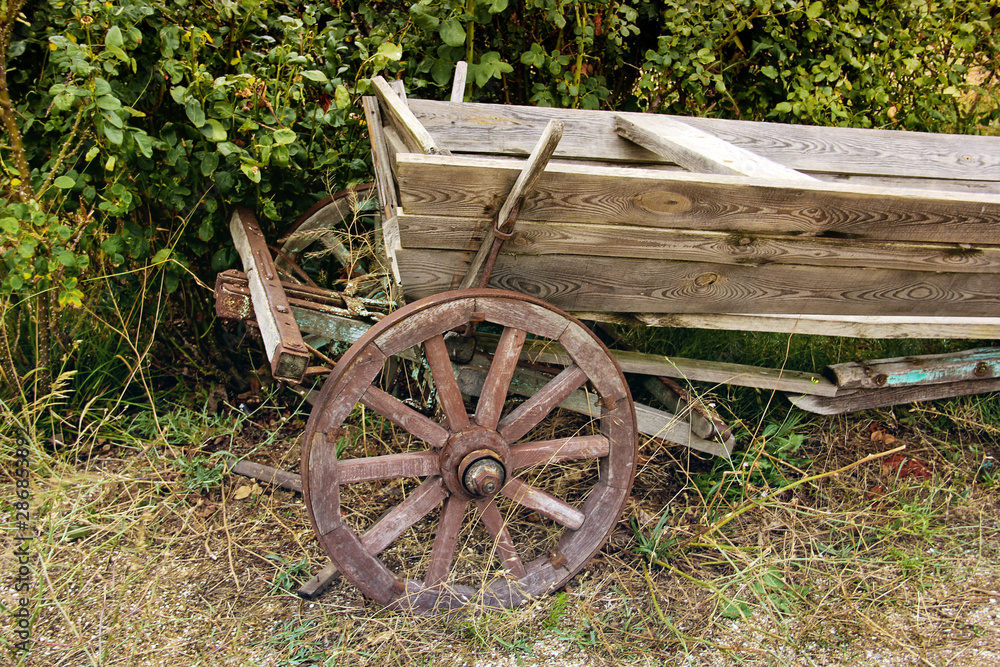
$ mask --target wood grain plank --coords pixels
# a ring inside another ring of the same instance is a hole
[[[434,139],[408,107],[406,103],[397,92],[393,90],[383,77],[377,75],[371,79],[372,84],[380,103],[380,108],[391,121],[410,149],[423,153],[432,154],[439,154],[443,151],[438,147]]]
[[[691,171],[703,173],[730,174],[793,181],[815,181],[816,179],[722,140],[712,133],[664,115],[649,114],[627,117],[621,114],[614,114],[615,128],[619,135]]]
[[[1000,391],[1000,378],[987,379],[946,384],[922,385],[869,390],[861,389],[833,397],[788,395],[788,399],[795,405],[804,410],[823,415],[842,414],[868,409],[963,396]]]
[[[438,522],[438,527],[431,551],[430,561],[424,582],[427,587],[436,586],[447,581],[460,532],[466,511],[467,501],[451,494],[445,501]]]
[[[879,268],[974,273],[1000,273],[1000,245],[897,242],[791,236],[759,235],[614,225],[519,221],[513,239],[504,245],[502,253],[516,255],[587,255],[605,257],[655,259],[763,266],[774,264]],[[408,249],[473,250],[481,244],[482,230],[489,222],[483,219],[403,214],[398,219],[401,246]]]
[[[378,414],[435,448],[442,448],[450,436],[449,432],[435,422],[379,388],[370,386],[361,399],[361,403]]]
[[[544,387],[502,419],[498,426],[498,432],[507,443],[515,442],[525,435],[563,402],[571,394],[582,386],[587,381],[587,377],[579,367],[574,365],[566,368]]]
[[[565,438],[516,444],[511,446],[511,454],[510,465],[512,469],[540,466],[561,462],[604,457],[610,452],[610,443],[602,434],[592,436],[574,436]]]
[[[448,494],[440,477],[434,477],[425,481],[404,500],[394,507],[367,530],[361,538],[361,544],[368,553],[374,556],[380,553],[397,539],[410,527],[425,516],[446,498]]]
[[[425,451],[399,453],[379,456],[342,459],[337,462],[338,481],[340,485],[362,482],[410,477],[426,477],[434,475],[439,471],[440,459],[438,452]]]
[[[567,256],[556,262],[544,256],[499,255],[490,285],[535,296],[567,311],[661,313],[703,313],[788,314],[840,316],[877,315],[939,315],[943,312],[960,317],[990,317],[1000,313],[1000,299],[994,275],[971,273],[945,273],[771,264],[765,267],[615,258]],[[451,276],[467,261],[467,253],[423,250],[402,250],[397,254],[408,298],[415,299],[449,289]]]
[[[448,429],[453,432],[467,428],[470,423],[462,395],[457,383],[454,371],[445,342],[444,337],[439,335],[431,338],[424,342],[425,357],[430,367],[437,391],[437,395],[448,422]]]
[[[723,140],[796,170],[802,171],[978,180],[1000,180],[1000,138],[866,129],[823,127],[719,119],[670,116],[695,127],[711,132]],[[615,136],[614,115],[644,118],[645,114],[466,103],[459,105],[442,102],[411,99],[408,106],[441,144],[456,152],[492,152],[520,155],[527,155],[538,133],[548,120],[555,118],[566,122],[566,135],[556,156],[589,159],[657,162],[663,159],[651,152]]]
[[[954,353],[914,356],[844,363],[828,366],[826,371],[833,376],[840,390],[855,389],[875,389],[917,385],[944,384],[1000,377],[1000,348],[979,348]]]
[[[583,524],[586,517],[582,511],[560,499],[517,478],[511,478],[501,490],[502,495],[527,508],[533,510],[559,524],[573,530],[579,529]]]
[[[364,96],[361,101],[368,129],[376,185],[384,219],[392,216],[398,206],[398,197],[393,175],[394,162],[390,162],[386,139],[377,100],[374,96]]]
[[[526,331],[513,328],[505,328],[502,334],[483,386],[475,415],[475,422],[479,425],[493,430],[497,427],[507,395],[507,390],[515,371],[526,336]]]
[[[767,235],[781,234],[904,241],[994,244],[1000,236],[1000,196],[965,192],[907,190],[825,182],[788,184],[744,177],[563,164],[550,164],[521,208],[518,219],[558,222],[610,223],[623,225]],[[406,214],[448,215],[475,218],[492,215],[518,173],[507,161],[484,158],[408,154],[398,156],[397,164],[401,206]]]
[[[603,321],[631,326],[661,326],[725,330],[762,331],[792,334],[838,336],[864,338],[933,338],[1000,339],[1000,318],[993,317],[971,318],[939,316],[831,316],[766,314],[746,315],[733,313],[711,314],[635,314],[596,312],[575,312],[576,317],[586,320]]]
[[[787,369],[782,370],[741,364],[673,357],[623,350],[609,350],[623,372],[721,384],[731,384],[773,390],[833,396],[838,392],[836,386],[821,374]],[[573,361],[563,348],[555,343],[528,341],[522,352],[522,360],[544,364],[567,365]],[[487,334],[480,334],[478,338],[483,348],[489,350],[495,343]],[[535,378],[533,372],[519,368],[519,376],[526,378]],[[547,380],[536,379],[538,390]]]

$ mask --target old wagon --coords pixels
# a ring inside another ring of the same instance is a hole
[[[833,412],[998,389],[1000,354],[986,347],[957,354],[845,364],[817,373],[611,351],[583,321],[850,336],[996,339],[1000,336],[1000,138],[779,125],[766,123],[461,103],[461,85],[452,102],[407,99],[401,89],[376,78],[377,96],[364,100],[376,174],[376,204],[385,261],[404,306],[389,313],[378,298],[332,292],[295,280],[294,256],[319,231],[356,212],[356,191],[307,212],[274,259],[250,211],[237,210],[230,225],[246,270],[219,275],[217,294],[220,315],[257,320],[276,377],[298,383],[311,367],[305,334],[351,342],[318,393],[303,440],[301,477],[283,475],[287,484],[301,487],[317,538],[337,569],[367,595],[385,605],[416,610],[447,609],[473,604],[513,606],[565,584],[601,546],[618,521],[632,486],[640,431],[726,457],[734,440],[715,416],[678,390],[671,411],[634,405],[625,373],[746,385],[782,391],[805,410]],[[403,366],[433,386],[432,399],[420,404],[395,393],[391,381]],[[368,441],[353,423],[395,425],[394,443]],[[554,429],[547,419],[560,405],[581,415]]]

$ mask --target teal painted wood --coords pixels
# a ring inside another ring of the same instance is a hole
[[[943,384],[1000,377],[1000,348],[979,348],[961,352],[937,355],[917,356],[840,364],[827,367],[828,373],[832,374],[839,389],[872,389]]]

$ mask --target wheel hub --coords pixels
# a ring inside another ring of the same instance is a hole
[[[466,498],[484,498],[494,495],[502,488],[508,475],[507,464],[509,457],[509,447],[496,431],[478,426],[473,426],[452,435],[442,450],[440,457],[441,474],[447,488],[452,492]]]

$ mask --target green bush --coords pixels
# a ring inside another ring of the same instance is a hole
[[[0,114],[7,139],[0,148],[5,180],[0,196],[1,369],[13,388],[33,368],[43,375],[72,366],[81,354],[79,324],[109,323],[106,336],[123,337],[145,325],[152,337],[165,309],[120,308],[123,302],[139,304],[236,264],[226,225],[228,212],[238,203],[256,210],[270,239],[325,192],[372,178],[359,99],[376,73],[403,80],[413,95],[446,99],[456,61],[470,62],[469,100],[589,108],[613,108],[828,124],[969,132],[995,131],[998,11],[992,2],[835,3],[751,0],[704,0],[652,3],[635,0],[420,0],[416,2],[247,0],[198,3],[185,0],[47,1],[0,1]],[[132,342],[110,358],[128,359],[126,376],[134,376],[139,346]],[[206,320],[205,298],[184,298],[190,321]]]

